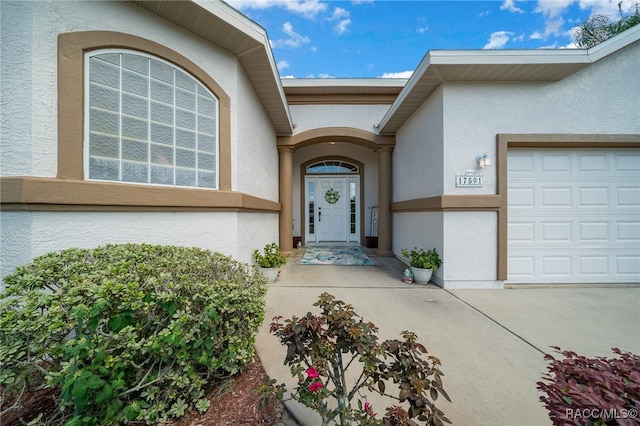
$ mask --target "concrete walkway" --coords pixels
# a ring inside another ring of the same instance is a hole
[[[431,354],[442,360],[444,388],[452,399],[451,403],[439,397],[437,405],[455,425],[486,425],[499,426],[551,424],[543,405],[538,401],[541,394],[535,387],[548,366],[542,355],[553,351],[548,347],[553,345],[589,356],[613,356],[611,348],[617,347],[625,351],[640,353],[640,286],[613,287],[595,286],[584,287],[526,288],[498,290],[463,290],[447,291],[435,286],[408,285],[400,280],[405,266],[395,259],[370,257],[377,266],[351,266],[299,265],[304,250],[297,250],[282,271],[278,281],[270,286],[267,296],[267,310],[265,322],[258,333],[256,347],[267,373],[293,390],[295,382],[284,365],[285,349],[267,329],[272,318],[277,315],[289,318],[294,315],[301,316],[316,309],[312,305],[324,290],[352,305],[357,313],[378,326],[380,339],[397,338],[403,330],[413,331]],[[320,425],[319,417],[312,411],[292,402],[286,406],[303,426]],[[393,402],[373,395],[369,400],[377,413],[382,414]]]

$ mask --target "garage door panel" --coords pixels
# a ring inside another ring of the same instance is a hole
[[[510,207],[516,209],[519,207],[528,207],[530,208],[534,206],[534,202],[535,190],[533,187],[521,187],[523,188],[513,189],[508,191],[508,195],[509,203]]]
[[[621,221],[616,224],[616,231],[617,229],[616,238],[617,241],[630,242],[634,242],[640,244],[640,222],[632,222],[634,221],[626,222]]]
[[[615,154],[615,162],[617,170],[622,172],[627,171],[635,172],[640,171],[640,154],[633,154],[626,153],[622,154]]]
[[[607,242],[610,238],[610,229],[609,222],[605,221],[595,222],[590,221],[586,222],[587,221],[578,223],[579,229],[579,242],[584,243],[600,243]]]
[[[609,197],[610,189],[607,187],[583,187],[578,189],[579,193],[579,206],[584,207],[593,207],[598,206],[607,208],[610,204],[610,195]]]
[[[572,166],[571,157],[566,154],[544,154],[544,152],[541,156],[541,170],[545,172],[572,172]]]
[[[508,155],[508,281],[536,283],[625,282],[640,282],[640,156],[638,150],[568,149],[513,149]]]
[[[634,187],[622,187],[617,189],[617,207],[636,207],[640,206],[640,188]]]
[[[548,222],[541,222],[542,234],[542,242],[566,242],[570,243],[572,240],[572,222],[559,222],[552,221]]]
[[[579,262],[579,273],[584,276],[588,276],[592,278],[602,279],[606,279],[610,273],[609,257],[600,255],[598,256],[584,256],[580,257]]]
[[[633,278],[637,277],[640,273],[640,255],[638,256],[618,256],[616,265],[617,267],[616,273],[620,275],[625,275]]]
[[[578,163],[580,171],[593,172],[609,172],[609,161],[608,156],[604,154],[582,153],[578,153]]]
[[[571,188],[565,187],[541,187],[542,197],[542,207],[570,207],[572,198]]]

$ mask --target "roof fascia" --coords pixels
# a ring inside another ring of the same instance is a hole
[[[221,0],[179,0],[178,3],[190,3],[202,9],[204,12],[230,26],[241,35],[255,41],[256,44],[242,51],[237,49],[229,49],[222,46],[216,46],[229,52],[238,58],[267,113],[277,133],[286,135],[293,133],[293,122],[274,57],[270,45],[266,30],[248,17]],[[261,77],[254,77],[254,73],[250,72],[245,64],[247,57],[259,55],[266,68],[270,70],[267,88],[263,87],[265,80]],[[164,18],[157,10],[161,2],[140,0],[129,0],[140,6]],[[268,100],[275,95],[278,99],[278,112],[271,114],[268,108],[273,108],[274,103]],[[168,19],[175,18],[172,22],[187,31],[198,36],[193,30],[185,25],[177,24],[179,16],[172,16]]]
[[[640,24],[633,27],[591,48],[587,50],[591,62],[595,62],[631,44],[640,40]]]

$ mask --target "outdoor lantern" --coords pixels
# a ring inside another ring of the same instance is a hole
[[[486,152],[482,154],[477,156],[476,159],[477,163],[478,163],[480,168],[488,167],[491,166],[491,159]]]

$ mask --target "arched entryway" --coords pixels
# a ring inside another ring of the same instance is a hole
[[[364,238],[363,217],[365,213],[363,190],[364,182],[362,176],[365,166],[364,161],[359,161],[358,155],[368,151],[369,163],[374,162],[373,170],[377,169],[374,185],[369,187],[374,191],[377,184],[376,201],[378,212],[378,249],[376,254],[380,256],[392,256],[390,215],[391,193],[391,154],[396,141],[394,137],[382,136],[359,129],[337,127],[313,129],[296,135],[277,138],[280,157],[280,245],[283,252],[291,251],[293,247],[293,228],[303,230],[305,240],[313,238],[314,242],[335,241],[362,242]],[[342,146],[342,155],[330,155],[323,149],[335,144]],[[300,198],[300,209],[294,226],[294,198]],[[300,174],[293,172],[294,154],[301,167]],[[309,182],[312,182],[313,204],[309,203]],[[294,196],[294,186],[300,189],[300,197]],[[308,159],[300,163],[302,153]],[[322,154],[309,157],[316,150]],[[309,227],[313,217],[313,230]],[[309,166],[316,167],[308,171]],[[294,183],[293,175],[297,175]],[[323,199],[318,201],[318,195]]]

